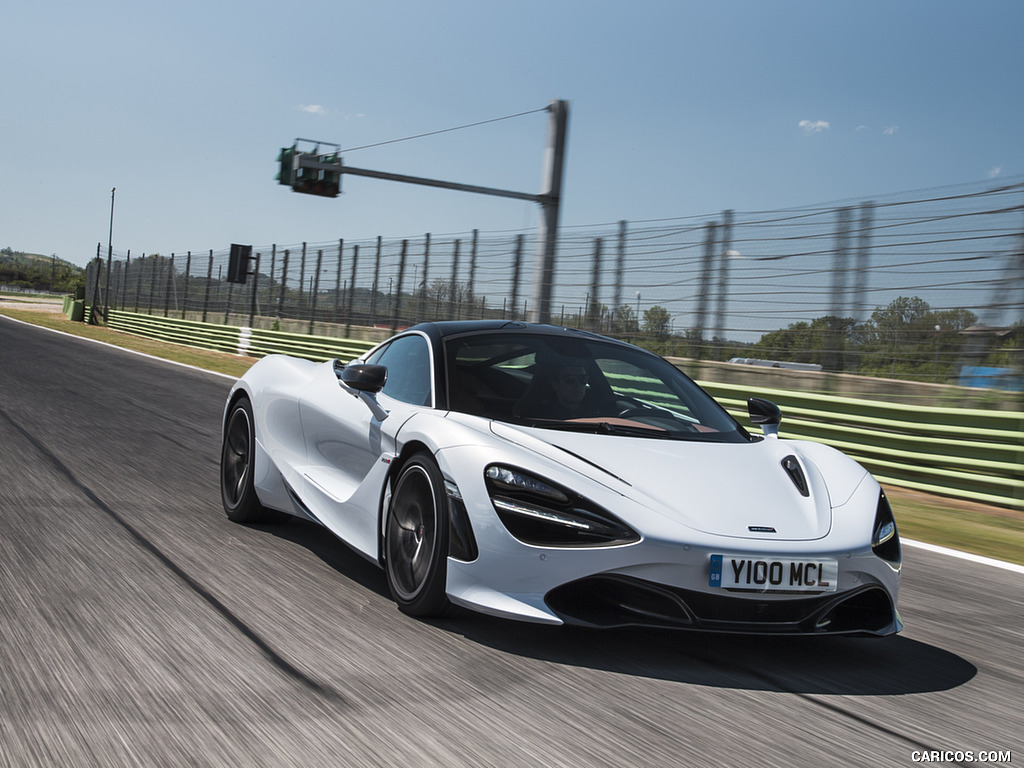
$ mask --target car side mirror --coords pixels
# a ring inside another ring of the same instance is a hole
[[[376,400],[376,394],[381,391],[387,381],[387,367],[381,365],[358,363],[343,365],[337,359],[334,364],[334,371],[341,385],[364,403],[379,422],[385,420],[389,414]]]
[[[341,383],[351,389],[362,392],[377,393],[384,387],[387,379],[387,367],[381,365],[354,363],[340,367],[336,360],[335,371]]]
[[[770,401],[759,398],[752,397],[747,400],[748,413],[752,424],[761,426],[765,436],[778,436],[782,415],[781,411],[777,405]]]

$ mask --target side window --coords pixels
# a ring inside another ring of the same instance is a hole
[[[411,335],[397,338],[384,348],[373,355],[369,362],[386,366],[388,370],[387,381],[383,389],[383,393],[397,400],[415,405],[431,405],[431,371],[429,350],[425,339],[419,335]]]

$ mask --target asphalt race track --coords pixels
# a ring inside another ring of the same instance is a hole
[[[230,380],[0,318],[0,766],[725,766],[912,765],[917,752],[1012,751],[1013,764],[1024,762],[1024,575],[907,547],[901,608],[906,631],[883,640],[834,638],[768,639],[641,631],[597,632],[520,624],[469,614],[429,624],[403,616],[390,601],[383,573],[314,526],[298,522],[275,528],[233,525],[223,516],[218,489],[219,421]]]

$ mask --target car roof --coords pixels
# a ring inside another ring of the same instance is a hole
[[[620,341],[587,331],[548,324],[501,320],[467,320],[463,321],[438,321],[421,323],[411,327],[407,331],[420,331],[437,342],[449,337],[481,333],[497,332],[520,333],[527,333],[535,335],[546,335],[598,340],[622,344]]]

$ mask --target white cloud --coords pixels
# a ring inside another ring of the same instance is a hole
[[[992,179],[998,177],[1001,173],[1002,169],[1001,166],[994,166],[989,170],[988,174],[988,178]]]
[[[820,120],[816,121],[804,120],[799,121],[799,127],[809,134],[821,132],[830,128],[829,122]]]
[[[861,132],[870,130],[869,126],[862,124],[857,126],[855,130],[858,132]]]
[[[883,131],[883,134],[889,136],[893,135],[898,131],[899,127],[894,125],[886,127]]]
[[[321,105],[312,104],[314,105],[299,105],[299,109],[310,114],[321,115],[326,115],[329,111]]]

